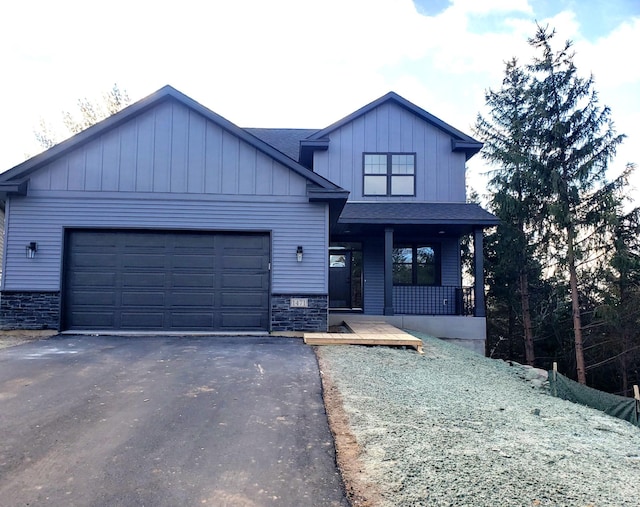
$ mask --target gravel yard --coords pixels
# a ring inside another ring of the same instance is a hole
[[[318,347],[317,351],[325,385],[325,399],[338,446],[339,460],[353,505],[406,506],[573,506],[640,506],[640,429],[627,422],[607,416],[597,411],[555,398],[524,378],[529,371],[522,367],[487,359],[445,342],[416,333],[424,342],[425,355],[421,356],[410,350],[379,347],[345,346]]]

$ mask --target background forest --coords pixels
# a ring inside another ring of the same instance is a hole
[[[623,173],[613,176],[608,168],[625,136],[616,132],[609,108],[599,104],[593,77],[581,77],[574,63],[574,55],[570,41],[558,46],[553,30],[538,26],[537,33],[529,41],[537,56],[524,65],[514,59],[505,64],[504,78],[500,88],[486,92],[487,115],[478,115],[474,133],[484,143],[483,156],[491,165],[488,200],[490,209],[502,223],[489,233],[485,243],[488,325],[487,356],[510,359],[549,369],[555,360],[561,372],[593,387],[626,396],[632,395],[632,386],[640,381],[640,210],[631,206],[629,177],[635,166],[629,163]]]

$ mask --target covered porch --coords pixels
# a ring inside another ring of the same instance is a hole
[[[330,324],[339,324],[347,314],[349,319],[368,319],[374,316],[398,327],[427,333],[437,337],[455,340],[473,340],[472,349],[483,352],[486,332],[483,253],[483,228],[497,224],[497,219],[477,205],[464,203],[361,202],[347,203],[337,224],[332,228],[329,258],[329,292]],[[473,253],[470,272],[463,275],[461,244],[466,237],[473,246]]]

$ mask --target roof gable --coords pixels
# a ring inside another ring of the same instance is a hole
[[[338,186],[304,167],[269,144],[241,128],[170,86],[167,85],[149,96],[131,105],[112,116],[16,166],[0,175],[0,184],[5,192],[11,192],[17,189],[16,185],[27,179],[32,173],[87,143],[130,121],[140,115],[166,101],[173,100],[202,115],[205,119],[214,123],[226,131],[252,146],[259,151],[307,179],[309,183],[326,191],[333,191],[344,192]]]
[[[302,147],[309,146],[312,150],[318,141],[326,140],[328,135],[334,131],[354,121],[364,115],[385,104],[392,103],[402,108],[445,133],[451,137],[452,147],[452,151],[461,151],[465,153],[467,160],[479,151],[482,147],[482,143],[455,128],[404,98],[394,92],[388,93],[329,126],[309,136],[306,140],[302,141]]]

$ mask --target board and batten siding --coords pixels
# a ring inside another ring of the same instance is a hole
[[[307,180],[196,112],[175,101],[166,101],[66,154],[39,169],[30,177],[29,190],[105,192],[122,192],[275,196],[306,195]]]
[[[64,228],[85,228],[219,231],[258,231],[271,233],[272,249],[271,292],[279,294],[327,294],[328,208],[323,204],[310,204],[302,200],[279,202],[188,199],[118,198],[106,198],[95,195],[82,197],[77,196],[73,198],[44,196],[11,199],[7,223],[8,228],[4,277],[2,281],[2,289],[8,291],[57,291],[61,289],[62,256]],[[25,247],[32,240],[39,244],[35,259],[26,259]],[[296,248],[299,244],[305,249],[303,262],[296,261]]]
[[[464,202],[466,198],[465,179],[465,154],[452,152],[451,137],[447,134],[397,105],[387,103],[361,116],[329,134],[329,149],[325,151],[315,151],[314,156],[314,171],[351,192],[348,200],[355,201],[368,200],[377,201],[393,200],[398,201]],[[416,153],[416,197],[363,196],[363,156],[364,152],[393,152]]]

